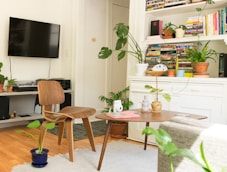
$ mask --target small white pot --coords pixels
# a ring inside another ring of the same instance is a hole
[[[184,37],[185,30],[184,30],[181,28],[177,28],[176,31],[176,38],[180,38]]]
[[[136,65],[137,69],[136,76],[144,76],[148,66],[148,63],[144,64],[145,63],[141,64],[138,64]]]

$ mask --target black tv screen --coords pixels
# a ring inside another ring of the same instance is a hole
[[[59,50],[60,30],[60,25],[57,24],[47,23],[18,18],[10,17],[9,28],[8,54],[8,56],[16,56],[33,57],[54,58],[58,58],[59,54]]]

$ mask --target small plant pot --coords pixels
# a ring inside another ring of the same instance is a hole
[[[198,63],[194,63],[194,65],[195,73],[199,74],[203,74],[207,73],[207,71],[209,64],[208,62],[202,62]]]
[[[168,76],[171,77],[175,77],[175,71],[177,70],[173,69],[169,69],[168,72]]]
[[[154,103],[153,101],[151,105],[152,107],[152,112],[155,113],[160,113],[162,109],[162,103],[159,101],[154,101]]]
[[[180,38],[184,37],[185,32],[186,31],[181,28],[177,28],[176,31],[176,38]]]
[[[37,168],[41,168],[46,166],[47,164],[48,152],[50,151],[47,149],[43,148],[43,152],[41,153],[36,153],[37,148],[35,149],[33,149],[30,151],[32,156],[32,166]]]
[[[3,90],[4,84],[1,84],[0,82],[0,92],[1,92],[5,91]]]
[[[110,133],[111,137],[123,139],[127,137],[127,123],[113,123],[111,127],[111,131]]]
[[[7,86],[7,92],[13,92],[13,86]]]
[[[164,30],[164,33],[163,38],[165,39],[169,39],[174,38],[175,35],[174,34],[171,30]]]
[[[137,70],[136,73],[137,71],[136,75],[139,76],[144,76],[148,66],[148,63],[144,63],[146,64],[139,64],[135,65],[137,66]]]

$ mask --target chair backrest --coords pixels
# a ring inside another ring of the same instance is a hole
[[[58,104],[60,104],[64,102],[65,100],[64,90],[63,89],[59,82],[52,80],[42,80],[38,82],[38,92],[39,104],[43,106]]]

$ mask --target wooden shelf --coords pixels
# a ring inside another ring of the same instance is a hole
[[[31,95],[37,95],[38,93],[38,91],[24,91],[22,92],[4,92],[0,93],[0,96],[16,96]],[[73,91],[71,90],[64,90],[64,93],[70,93]]]
[[[0,120],[0,124],[7,123],[18,122],[23,121],[27,121],[39,119],[43,119],[42,114],[28,114],[31,116],[24,117],[16,116],[16,117],[12,119]]]
[[[183,13],[190,12],[194,10],[196,10],[196,8],[203,8],[205,4],[205,2],[197,2],[199,3],[194,3],[182,5],[176,6],[165,8],[155,10],[147,11],[144,13],[147,15],[154,16],[152,17],[156,16],[160,17],[165,16],[171,14],[171,15]],[[209,5],[208,3],[206,6],[206,10],[210,9],[221,8],[222,8],[227,5],[227,2],[224,0],[214,0],[215,4]]]
[[[179,43],[194,42],[198,41],[198,37],[197,36],[193,36],[193,37],[174,38],[175,39],[152,39],[150,36],[149,39],[145,40],[144,43],[145,44],[147,45],[152,44],[156,44],[173,43]],[[209,40],[214,41],[218,40],[217,41],[223,40],[226,45],[227,43],[227,34],[225,35],[220,35],[204,36],[200,36],[199,39],[201,41],[207,41]]]

